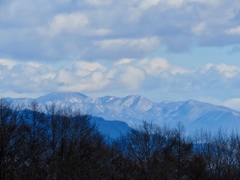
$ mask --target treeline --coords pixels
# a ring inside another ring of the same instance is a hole
[[[138,179],[225,179],[240,179],[240,139],[237,134],[227,135],[220,131],[217,135],[211,137],[211,134],[200,131],[190,137],[186,137],[184,133],[184,129],[180,124],[174,129],[162,128],[150,123],[144,123],[139,127],[135,129],[131,129],[129,133],[116,140],[113,140],[100,134],[95,124],[91,123],[91,117],[72,110],[67,108],[60,108],[53,103],[45,108],[45,113],[41,112],[37,103],[33,101],[29,106],[29,110],[21,110],[17,108],[12,108],[10,103],[0,99],[0,180],[15,179],[47,179],[51,180],[58,179]]]

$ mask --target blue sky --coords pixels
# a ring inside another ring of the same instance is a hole
[[[167,52],[165,47],[161,48],[148,56],[151,57],[160,57],[158,56],[165,57],[170,62],[174,64],[190,68],[202,66],[208,63],[212,63],[216,64],[221,63],[231,64],[240,65],[240,61],[237,61],[239,56],[237,53],[233,54],[229,53],[231,49],[230,47],[219,48],[213,47],[194,47],[190,50],[186,52],[176,53]]]
[[[106,95],[125,96],[131,94],[142,95],[156,102],[167,100],[175,101],[193,99],[226,106],[240,110],[240,0],[234,0],[151,0],[130,0],[126,1],[118,0],[22,0],[1,0],[0,5],[0,91],[2,96],[23,97],[36,97],[53,91],[64,91],[81,92],[91,96],[102,96]]]

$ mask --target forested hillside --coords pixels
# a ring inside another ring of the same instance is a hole
[[[130,132],[122,136],[118,139],[114,140],[102,135],[95,124],[91,122],[91,116],[82,114],[78,111],[73,111],[68,108],[61,109],[53,103],[45,107],[46,111],[40,113],[38,104],[33,100],[29,105],[29,110],[18,109],[15,105],[13,109],[9,102],[2,100],[0,102],[0,179],[65,179],[175,179],[236,179],[240,178],[240,141],[239,137],[236,133],[228,136],[221,131],[215,136],[201,131],[196,132],[187,138],[184,133],[184,127],[178,124],[175,129],[169,129],[165,127],[159,127],[151,123],[144,123],[140,126],[130,130]]]

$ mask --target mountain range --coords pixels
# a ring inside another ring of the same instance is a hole
[[[166,126],[171,128],[175,127],[180,122],[185,127],[186,133],[194,133],[198,129],[202,129],[216,133],[220,128],[228,133],[240,130],[240,112],[231,109],[223,106],[218,106],[203,102],[193,100],[173,102],[165,101],[159,103],[153,102],[143,96],[131,95],[124,97],[107,96],[96,98],[92,98],[77,92],[57,92],[45,95],[35,99],[29,98],[6,98],[7,100],[12,102],[13,105],[23,105],[22,108],[28,108],[30,103],[34,100],[39,103],[40,109],[44,111],[45,106],[54,103],[59,106],[64,107],[69,107],[75,110],[79,110],[83,113],[86,113],[92,115],[98,123],[100,129],[111,136],[117,137],[119,134],[124,133],[128,130],[128,126],[133,127],[139,126],[144,121],[151,122],[160,126]]]

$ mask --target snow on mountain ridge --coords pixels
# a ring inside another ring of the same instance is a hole
[[[39,102],[43,102],[50,101],[54,102],[55,101],[60,101],[77,102],[82,101],[88,98],[89,97],[85,95],[77,92],[70,92],[72,93],[66,92],[53,92],[55,93],[51,93],[40,97],[36,99]]]
[[[222,126],[230,131],[234,128],[240,128],[240,112],[221,106],[216,106],[208,103],[192,100],[175,102],[165,101],[159,103],[155,103],[142,96],[130,95],[122,98],[111,96],[106,96],[98,98],[92,98],[80,93],[53,93],[37,98],[36,100],[42,108],[47,104],[54,102],[63,107],[69,106],[75,110],[80,110],[84,113],[88,113],[91,115],[101,117],[107,120],[118,120],[126,122],[129,125],[133,127],[139,124],[143,121],[150,121],[159,125],[163,125],[166,124],[173,128],[179,121],[186,127],[187,131],[192,131],[196,128],[200,128],[202,127],[215,130]],[[21,102],[18,98],[16,101]]]
[[[146,111],[152,108],[152,107],[156,104],[152,102],[146,98],[142,96],[138,96],[130,95],[132,96],[128,96],[124,98],[123,97],[123,102],[121,104],[122,106],[126,106],[127,107],[132,108],[138,111]]]

